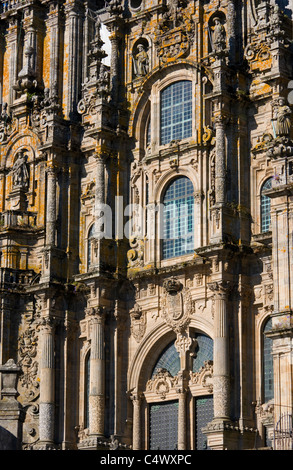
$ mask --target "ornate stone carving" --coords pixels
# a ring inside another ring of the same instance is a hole
[[[37,351],[38,337],[36,333],[35,329],[28,325],[19,338],[19,364],[21,368],[21,374],[19,380],[19,385],[22,389],[22,393],[28,401],[34,400],[39,394],[38,366],[37,355]]]
[[[171,60],[175,60],[186,56],[189,52],[192,41],[194,37],[195,29],[194,23],[190,15],[189,11],[184,9],[186,6],[187,2],[178,0],[172,0],[169,4],[158,25],[154,33],[154,42],[156,46],[158,55],[161,61],[164,63]]]
[[[166,323],[177,333],[183,333],[191,320],[191,316],[194,311],[194,304],[192,300],[191,295],[188,289],[183,287],[179,281],[173,277],[164,282],[165,293],[162,297],[162,315]]]
[[[175,342],[175,347],[179,354],[184,353],[185,353],[191,348],[192,344],[193,343],[192,338],[185,334],[177,334],[177,338]]]
[[[268,43],[264,41],[260,42],[256,40],[249,44],[248,44],[244,52],[244,55],[248,62],[252,71],[255,71],[260,69],[264,70],[265,69],[270,68],[272,59],[270,51],[270,47]]]
[[[128,265],[128,267],[136,267],[143,266],[144,243],[141,239],[137,238],[133,238],[129,240],[129,244],[131,248],[127,253]]]
[[[141,308],[137,303],[134,308],[130,313],[131,323],[131,333],[132,335],[138,343],[141,341],[145,333],[146,329],[147,319],[146,312],[143,312]]]
[[[163,401],[167,396],[171,389],[176,389],[178,382],[178,376],[173,377],[170,372],[163,368],[159,368],[153,378],[148,381],[146,385],[146,393],[150,392],[154,393],[160,397]]]
[[[202,366],[198,372],[190,372],[190,385],[199,385],[199,386],[207,389],[207,392],[212,393],[213,391],[213,361],[207,360],[209,361],[205,361],[203,366]]]

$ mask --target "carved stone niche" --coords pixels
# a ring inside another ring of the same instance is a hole
[[[26,149],[20,148],[16,153],[13,160],[13,165],[11,171],[11,175],[12,189],[9,194],[9,198],[11,201],[11,208],[14,210],[18,210],[25,211],[27,208],[27,199],[26,194],[29,188],[30,176],[29,172],[28,157],[28,153]]]
[[[132,69],[133,77],[136,78],[140,78],[145,76],[149,73],[150,69],[149,45],[149,42],[144,38],[140,38],[134,45],[132,52],[132,65],[133,65]]]

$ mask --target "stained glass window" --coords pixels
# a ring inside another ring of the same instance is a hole
[[[266,333],[272,329],[272,319],[270,318],[266,323],[264,328],[263,347],[263,382],[264,398],[264,402],[271,400],[274,396],[274,376],[273,367],[272,344],[272,339],[267,337]]]
[[[194,237],[193,233],[194,229],[194,192],[192,183],[188,178],[184,176],[177,178],[168,186],[163,199],[164,212],[163,217],[163,233],[162,254],[164,259],[180,256],[193,252],[194,246]]]
[[[209,360],[212,361],[213,359],[213,340],[209,337],[203,334],[197,334],[195,338],[197,342],[197,345],[194,351],[195,355],[193,359],[193,372],[198,372],[203,365],[204,367],[204,362]]]
[[[162,146],[173,140],[180,140],[186,138],[191,137],[192,133],[192,82],[188,81],[179,81],[170,85],[161,92],[161,136],[160,140]]]
[[[268,178],[265,182],[262,187],[261,192],[261,231],[263,232],[267,232],[270,230],[271,216],[270,210],[271,208],[271,202],[270,197],[266,196],[268,195],[263,194],[263,192],[269,189],[271,189],[272,185],[272,178]]]

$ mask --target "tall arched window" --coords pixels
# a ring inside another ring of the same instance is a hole
[[[192,82],[185,80],[183,81],[175,82],[164,89],[161,93],[161,107],[160,109],[161,113],[160,142],[162,146],[173,140],[180,140],[186,138],[191,137],[192,133]]]
[[[162,249],[163,259],[166,259],[192,253],[194,248],[194,190],[191,181],[186,177],[181,177],[177,178],[168,186],[163,199],[164,212],[163,215],[163,238]]]
[[[166,346],[159,356],[152,370],[151,379],[148,383],[152,381],[157,381],[157,386],[161,392],[165,392],[164,397],[159,400],[160,393],[158,393],[158,399],[153,400],[153,395],[148,403],[149,417],[149,446],[150,450],[172,450],[177,448],[178,440],[178,429],[179,409],[178,396],[165,385],[164,378],[166,374],[170,377],[175,378],[180,375],[181,366],[180,361],[180,356],[176,348],[174,340]],[[202,430],[213,418],[213,395],[194,390],[190,384],[186,410],[193,410],[192,414],[186,417],[194,431],[190,433],[189,439],[193,441],[192,447],[198,450],[207,449],[206,438]],[[187,366],[191,377],[195,374],[200,374],[204,367],[206,362],[213,360],[213,340],[209,337],[201,333],[194,333],[195,347],[192,353],[192,360],[187,362]]]
[[[266,195],[264,193],[266,190],[271,189],[272,185],[272,178],[270,178],[266,180],[262,186],[261,193],[261,231],[263,232],[267,232],[270,230],[271,216],[270,212],[271,206],[271,202],[270,198]]]
[[[274,397],[274,373],[273,368],[272,343],[272,339],[265,334],[272,329],[272,319],[270,318],[266,323],[263,332],[263,396],[264,402],[268,402],[270,400]]]
[[[88,234],[87,245],[87,260],[88,270],[90,266],[91,265],[92,255],[92,249],[91,238],[93,237],[94,233],[94,223],[89,230]]]

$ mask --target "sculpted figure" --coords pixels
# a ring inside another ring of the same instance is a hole
[[[29,179],[29,175],[27,165],[27,157],[22,150],[17,155],[17,157],[12,169],[13,177],[12,175],[13,186],[16,187],[22,187],[24,188],[28,186]]]
[[[149,70],[149,62],[148,55],[146,51],[144,46],[140,43],[138,46],[138,51],[134,58],[134,71],[136,76],[143,76],[147,74]]]
[[[286,105],[285,100],[286,99],[282,97],[280,98],[279,99],[279,105],[277,109],[276,135],[279,136],[288,136],[290,132],[291,122],[290,115],[291,117],[291,112],[290,107]]]
[[[212,38],[213,40],[213,44],[216,51],[218,51],[223,50],[226,44],[226,33],[225,29],[220,20],[217,16],[215,19],[214,17],[214,25]]]

